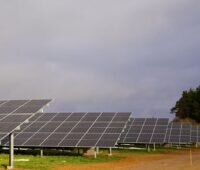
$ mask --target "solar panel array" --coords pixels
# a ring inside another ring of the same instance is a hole
[[[191,129],[192,125],[189,123],[187,123],[173,122],[169,124],[168,127],[167,131],[166,138],[165,142],[167,143],[176,144],[187,144],[191,143],[191,138],[190,140],[191,134]]]
[[[168,122],[169,120],[165,118],[131,118],[131,119],[130,123],[129,121],[126,128],[124,132],[120,137],[120,141],[117,143],[122,144],[134,144],[138,143],[143,144],[160,144],[164,143],[166,131],[167,130]]]
[[[192,126],[191,131],[191,143],[200,143],[200,126]]]
[[[51,101],[52,100],[46,99],[42,100],[12,100],[4,101],[0,101],[0,115],[5,114],[10,114],[19,113],[17,114],[26,113],[35,113],[37,112],[43,107]]]
[[[0,101],[0,140],[7,136],[10,133],[15,129],[22,124],[34,114],[32,113],[35,113],[41,109],[45,105],[51,101],[52,100],[9,100],[5,101]]]
[[[129,122],[128,120],[131,113],[124,112],[116,113],[112,112],[102,113],[98,112],[94,113],[39,113],[33,116],[33,113],[37,112],[52,100],[10,100],[0,101],[0,141],[7,136],[18,127],[21,126],[20,130],[16,131],[15,138],[15,146],[34,147],[100,147],[111,147],[115,145],[117,141],[121,144],[141,143],[142,144],[154,144],[173,143],[177,144],[200,143],[200,127],[196,126],[192,126],[188,123],[177,123],[173,122],[168,125],[168,119],[164,118],[131,118]],[[9,144],[7,138],[1,142]],[[29,123],[25,124],[23,123],[30,119]],[[126,126],[124,131],[125,124]]]
[[[113,113],[109,112],[105,113],[85,113],[79,112],[81,113],[39,113],[30,119],[30,123],[22,125],[21,130],[16,132],[15,139],[15,146],[26,147],[114,147],[125,125],[128,120],[131,113]]]

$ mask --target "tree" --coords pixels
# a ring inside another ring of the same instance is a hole
[[[190,118],[196,120],[198,122],[200,122],[200,86],[195,89],[190,89],[187,91],[183,91],[181,98],[177,101],[175,105],[171,110],[171,112],[176,114],[176,117],[181,118]]]

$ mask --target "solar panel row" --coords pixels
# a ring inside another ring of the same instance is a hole
[[[168,123],[168,119],[146,118],[132,118],[130,122],[127,125],[127,127],[122,135],[121,135],[119,143],[121,144],[126,143],[130,144],[133,143],[149,144],[153,143],[157,144],[158,143],[164,143],[164,140],[167,128]]]
[[[131,113],[84,113],[80,113],[39,113],[30,119],[30,123],[22,125],[21,130],[16,133],[15,138],[15,146],[38,147],[100,147],[114,147],[125,125],[128,120]]]
[[[168,143],[177,144],[175,143],[182,144],[187,144],[191,143],[191,138],[190,140],[191,134],[191,129],[192,125],[189,123],[177,123],[173,122],[169,124],[166,136],[165,142]]]
[[[181,123],[173,122],[168,124],[168,119],[156,119],[148,120],[144,118],[137,118],[135,119],[131,118],[131,121],[127,123],[127,126],[123,133],[121,134],[119,144],[162,144],[166,143],[175,144],[184,144],[199,143],[200,141],[200,127],[198,126],[193,126],[189,123]],[[154,122],[157,121],[157,123]]]
[[[30,119],[30,123],[21,126],[21,130],[16,133],[16,139],[15,144],[19,146],[65,147],[75,146],[80,147],[98,146],[103,147],[114,146],[120,135],[119,144],[127,143],[155,144],[170,143],[180,143],[200,142],[200,131],[198,127],[192,127],[192,130],[190,124],[182,123],[170,123],[168,126],[168,119],[146,118],[133,118],[127,123],[126,123],[131,113],[81,113],[41,113],[36,115]],[[52,100],[11,100],[9,101],[0,101],[0,140],[3,138],[32,116],[32,113],[38,112],[42,107]],[[125,125],[127,126],[122,134],[121,133],[123,130]]]
[[[200,143],[200,126],[192,126],[191,131],[191,142],[194,143]]]

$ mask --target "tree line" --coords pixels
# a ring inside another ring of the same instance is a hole
[[[182,119],[186,118],[190,118],[194,120],[199,123],[200,123],[200,86],[199,86],[195,89],[190,89],[186,91],[183,91],[181,98],[177,101],[175,105],[171,110],[172,113],[175,113],[177,118],[181,118]]]

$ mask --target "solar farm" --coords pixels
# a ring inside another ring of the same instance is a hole
[[[190,123],[184,123],[170,122],[168,118],[134,118],[134,114],[130,112],[57,112],[59,113],[44,112],[45,106],[49,106],[51,99],[45,99],[41,100],[10,100],[0,101],[0,141],[1,151],[8,151],[9,153],[7,169],[14,169],[14,151],[21,151],[29,153],[40,150],[40,156],[43,156],[43,151],[60,153],[69,153],[76,150],[79,154],[80,150],[85,154],[91,153],[90,154],[94,160],[98,160],[98,156],[100,148],[104,153],[107,149],[109,157],[105,159],[119,159],[115,156],[111,156],[113,151],[120,151],[125,150],[140,149],[146,152],[155,151],[160,148],[166,148],[181,147],[192,148],[197,147],[200,142],[200,127],[191,125]]]

